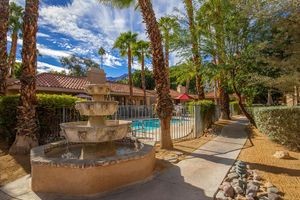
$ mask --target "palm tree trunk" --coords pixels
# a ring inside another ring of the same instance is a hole
[[[200,72],[201,62],[201,58],[199,48],[197,32],[195,27],[194,18],[194,13],[193,4],[192,0],[185,0],[185,5],[187,12],[189,24],[189,30],[190,28],[192,47],[193,61],[196,67],[196,72],[198,73]],[[203,88],[202,82],[202,78],[200,74],[197,74],[196,77],[196,86],[198,97],[199,100],[204,99],[205,99],[204,86]]]
[[[9,0],[1,0],[0,3],[0,96],[4,96],[6,94],[7,86],[6,84],[8,71],[7,62],[7,36],[8,28],[9,8]]]
[[[132,101],[133,95],[133,89],[132,76],[131,72],[132,58],[132,53],[130,48],[128,48],[128,81],[130,94],[129,98],[129,102],[132,106],[133,102]]]
[[[156,19],[154,11],[152,5],[151,0],[138,0],[139,4],[144,20],[146,24],[146,28],[151,42],[152,52],[153,60],[152,58],[153,65],[153,69],[156,86],[157,96],[157,101],[156,110],[159,118],[161,122],[161,148],[166,149],[172,149],[173,146],[170,134],[170,122],[173,110],[173,103],[170,94],[170,90],[168,86],[168,81],[169,77],[167,76],[166,67],[164,59],[163,49],[162,44],[162,38]]]
[[[142,85],[143,93],[144,101],[144,105],[147,105],[146,92],[145,76],[145,66],[144,68],[145,63],[144,56],[144,52],[142,52],[141,59],[141,77]]]
[[[169,60],[169,45],[170,47],[169,40],[169,35],[168,31],[166,31],[165,38],[165,63],[166,67],[167,77],[170,77]],[[168,86],[170,89],[170,78],[168,78]]]
[[[12,37],[12,43],[9,56],[8,63],[8,69],[10,69],[10,77],[14,77],[14,72],[16,56],[17,46],[18,34],[17,32],[13,32]]]
[[[17,111],[17,117],[16,138],[13,144],[10,149],[10,153],[15,154],[24,154],[29,153],[31,148],[38,145],[37,133],[38,135],[38,128],[36,112],[35,108],[37,103],[36,94],[36,81],[37,59],[36,36],[37,31],[38,27],[38,12],[39,0],[26,0],[23,31],[22,66],[22,74],[20,80],[21,81],[20,98],[19,105]]]
[[[186,82],[186,93],[188,94],[189,93],[190,79],[187,79]]]
[[[227,92],[226,91],[223,81],[221,81],[219,82],[219,86],[218,90],[219,88],[220,105],[221,114],[220,118],[223,119],[228,120],[230,119],[230,115],[229,100],[229,96]]]

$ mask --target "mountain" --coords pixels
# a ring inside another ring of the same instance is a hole
[[[114,81],[112,82],[123,80],[128,78],[128,74],[123,74],[123,75],[116,77],[107,77],[108,82],[109,81]]]

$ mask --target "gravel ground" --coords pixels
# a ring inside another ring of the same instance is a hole
[[[277,187],[279,191],[283,193],[283,198],[291,200],[300,200],[300,152],[296,152],[290,151],[281,145],[275,143],[268,139],[268,137],[259,132],[258,129],[250,128],[252,135],[252,139],[253,147],[248,139],[238,158],[238,159],[248,163],[252,169],[255,169],[262,177],[266,182],[270,182]],[[287,151],[291,157],[287,159],[278,159],[273,156],[276,151]]]

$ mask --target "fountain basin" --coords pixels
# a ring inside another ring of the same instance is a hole
[[[129,121],[117,120],[119,121],[113,120],[106,120],[104,125],[97,126],[93,126],[93,127],[86,125],[89,124],[85,121],[75,122],[64,123],[60,124],[61,129],[62,129],[61,135],[65,137],[69,142],[86,143],[97,143],[109,141],[118,140],[124,138],[130,131],[130,126],[131,122]]]
[[[88,94],[95,95],[106,95],[110,92],[110,88],[108,84],[89,84],[85,86],[85,90]]]
[[[140,181],[152,175],[155,164],[155,152],[153,146],[155,142],[143,143],[139,149],[128,154],[107,157],[96,159],[64,159],[64,158],[48,156],[49,152],[56,148],[66,147],[68,141],[64,140],[58,142],[52,143],[34,148],[31,151],[31,156],[32,190],[36,192],[41,192],[74,195],[86,195],[109,191],[113,190],[120,187]]]
[[[116,101],[86,101],[82,102],[76,102],[75,108],[80,112],[80,115],[89,116],[105,116],[114,114],[117,111],[118,107],[118,102]]]

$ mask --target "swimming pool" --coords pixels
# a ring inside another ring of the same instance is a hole
[[[149,131],[154,130],[160,128],[160,120],[158,119],[136,119],[138,120],[133,120],[131,126],[132,130],[139,131]],[[187,121],[186,119],[171,119],[171,124],[174,124],[182,122]]]

